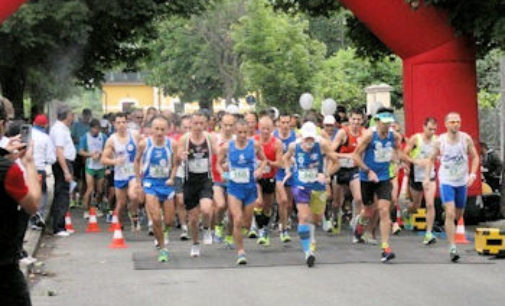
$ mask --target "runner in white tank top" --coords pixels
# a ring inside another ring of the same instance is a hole
[[[434,151],[430,159],[430,163],[426,168],[424,186],[428,184],[431,170],[436,157],[440,156],[439,183],[440,181],[440,194],[445,210],[445,228],[450,248],[449,254],[451,261],[456,262],[460,257],[455,245],[454,239],[455,225],[454,221],[460,219],[463,215],[466,202],[467,192],[467,187],[471,186],[475,181],[479,163],[479,157],[472,139],[467,133],[460,132],[461,122],[461,118],[458,113],[452,112],[445,117],[445,125],[448,132],[441,135],[436,142]],[[468,160],[472,160],[469,174]]]

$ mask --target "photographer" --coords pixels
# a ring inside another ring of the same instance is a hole
[[[37,177],[37,173],[32,154],[32,147],[20,141],[21,137],[17,136],[7,140],[0,152],[0,197],[2,201],[0,205],[0,274],[2,278],[0,285],[0,300],[3,305],[31,305],[27,284],[23,274],[19,268],[19,256],[29,216],[37,212],[37,206],[41,196],[41,192]],[[9,102],[3,99],[0,102],[0,135],[2,139],[7,126],[8,116],[7,110]]]

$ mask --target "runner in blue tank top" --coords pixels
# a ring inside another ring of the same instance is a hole
[[[315,258],[313,252],[315,248],[315,225],[320,220],[325,209],[326,203],[326,185],[328,177],[323,164],[324,154],[332,163],[337,164],[337,155],[332,150],[329,142],[319,137],[317,132],[317,128],[313,122],[306,122],[301,129],[301,139],[295,142],[290,144],[288,150],[284,156],[284,160],[286,167],[288,176],[291,175],[289,167],[293,158],[295,163],[293,175],[294,180],[293,193],[298,212],[298,231],[300,238],[302,247],[308,267],[314,266]]]
[[[242,229],[244,221],[252,219],[253,205],[257,198],[257,193],[256,180],[261,177],[263,170],[267,162],[259,143],[252,139],[247,137],[247,122],[239,119],[236,123],[236,139],[224,144],[218,151],[218,157],[216,165],[217,170],[228,181],[227,186],[229,211],[233,220],[233,234],[237,249],[237,264],[246,264],[247,260],[243,245]],[[256,157],[260,163],[257,167],[256,163]],[[225,162],[226,158],[228,161],[227,166]]]
[[[165,248],[168,243],[168,235],[175,215],[174,198],[175,192],[174,183],[176,171],[175,159],[173,153],[173,149],[171,141],[166,135],[169,127],[168,120],[162,116],[157,116],[152,119],[151,130],[151,137],[142,140],[139,144],[137,154],[135,158],[135,173],[137,181],[142,181],[142,185],[146,196],[146,207],[153,223],[153,230],[156,241],[156,245],[160,249],[159,254],[158,261],[163,262],[168,261],[168,250]],[[163,232],[162,215],[161,217],[160,206],[163,213],[163,219],[165,223],[165,229]]]
[[[284,168],[279,168],[276,174],[276,198],[278,205],[280,239],[285,243],[292,241],[288,231],[288,221],[292,211],[293,196],[291,187],[293,186],[293,177],[291,176],[284,181],[286,173]],[[296,135],[294,131],[290,126],[291,116],[286,113],[281,113],[278,120],[278,129],[274,132],[274,136],[281,140],[283,148],[283,155],[287,152],[290,144],[296,142]]]
[[[381,261],[386,262],[395,258],[395,255],[389,246],[389,233],[391,225],[390,214],[390,209],[392,193],[390,166],[395,154],[408,163],[412,163],[411,158],[406,155],[400,148],[400,135],[394,132],[389,129],[390,125],[395,120],[391,109],[382,108],[377,111],[375,118],[377,126],[368,130],[363,136],[354,153],[354,158],[356,163],[360,169],[360,174],[362,198],[365,208],[358,218],[358,223],[354,233],[357,239],[360,240],[365,226],[376,208],[374,204],[374,197],[377,197],[378,207],[380,219],[381,246],[382,250]]]

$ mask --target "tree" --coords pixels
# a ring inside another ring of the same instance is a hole
[[[25,93],[36,98],[41,103],[51,98],[63,98],[67,86],[76,82],[89,88],[99,86],[104,76],[104,71],[123,63],[126,69],[135,69],[138,59],[145,56],[147,50],[141,47],[141,41],[154,39],[151,21],[158,16],[168,14],[187,15],[201,11],[209,0],[38,0],[24,5],[0,27],[0,83],[2,87],[2,93],[14,103],[17,116],[23,113],[23,100]]]
[[[317,106],[324,98],[332,98],[336,100],[339,105],[343,105],[349,107],[356,107],[365,105],[365,94],[363,90],[366,86],[384,82],[392,86],[394,89],[392,93],[392,102],[395,107],[402,107],[402,87],[401,78],[402,74],[401,61],[396,57],[387,58],[382,61],[373,62],[369,60],[358,57],[354,49],[341,49],[332,56],[325,60],[320,69],[314,77],[314,90]]]
[[[199,100],[202,107],[208,108],[211,101],[216,98],[223,97],[229,102],[236,97],[244,94],[242,76],[240,72],[240,59],[233,49],[234,44],[230,36],[230,29],[245,13],[245,0],[223,0],[209,6],[205,12],[189,19],[175,18],[169,18],[160,22],[157,26],[160,38],[149,45],[151,56],[146,62],[146,67],[150,70],[149,83],[162,87],[170,94],[180,95],[183,100],[188,101]]]
[[[409,3],[413,9],[417,9],[421,3],[424,5],[433,5],[441,8],[447,11],[449,20],[456,30],[458,35],[467,35],[471,37],[475,40],[479,57],[483,57],[490,50],[496,48],[505,49],[505,3],[501,0],[489,0],[485,1],[475,0],[425,0],[423,3],[419,0],[403,0]],[[392,52],[360,22],[354,17],[347,20],[350,38],[354,42],[357,49],[357,53],[362,56],[365,55],[377,59]],[[328,16],[333,12],[343,9],[337,0],[320,0],[316,1],[294,0],[270,0],[274,8],[292,13],[305,12],[313,16]]]
[[[347,28],[346,24],[348,19],[353,16],[350,11],[343,10],[331,14],[328,16],[308,16],[309,24],[309,28],[308,32],[311,38],[316,39],[322,42],[326,45],[326,58],[336,53],[340,49],[350,47],[351,42],[347,37]]]
[[[239,25],[235,27],[232,36],[235,43],[235,51],[240,54],[242,61],[242,68],[246,89],[260,92],[260,104],[275,106],[282,110],[292,111],[297,108],[299,96],[304,92],[313,90],[313,76],[320,67],[326,51],[325,45],[317,40],[312,39],[307,35],[308,21],[301,16],[291,17],[282,13],[275,14],[265,1],[251,1],[247,9],[247,15],[242,18]]]

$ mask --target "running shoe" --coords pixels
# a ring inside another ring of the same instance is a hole
[[[388,248],[383,249],[383,251],[381,255],[381,262],[385,263],[390,261],[391,260],[395,258],[395,254],[393,253],[391,248],[390,247],[386,247]]]
[[[189,240],[189,235],[188,230],[186,225],[182,225],[181,227],[182,229],[182,233],[180,235],[180,240],[185,241]]]
[[[265,233],[264,229],[260,229],[259,232],[259,238],[257,240],[257,244],[262,245],[266,244],[266,231]]]
[[[223,241],[224,233],[224,229],[223,225],[217,225],[215,226],[214,235],[214,240],[219,243],[221,243]]]
[[[69,237],[70,235],[70,233],[64,230],[62,231],[60,231],[54,234],[55,236],[65,238],[65,237]]]
[[[242,228],[242,236],[248,236],[248,232],[249,232],[246,228]]]
[[[357,242],[355,243],[360,243],[364,242],[363,238],[362,238],[364,230],[364,226],[360,224],[357,224],[354,229],[353,234],[354,237]]]
[[[193,244],[191,248],[190,255],[190,256],[195,258],[200,256],[200,246],[197,242],[196,244]]]
[[[112,211],[108,211],[107,215],[106,216],[106,223],[110,224],[111,222],[112,224],[112,220],[113,214],[112,216]]]
[[[237,259],[236,264],[239,265],[245,265],[247,264],[247,260],[246,255],[245,253],[242,253],[237,255]]]
[[[248,238],[249,238],[253,239],[258,237],[258,234],[256,228],[252,227],[251,228],[248,233]]]
[[[235,248],[234,244],[234,240],[232,235],[226,235],[224,239],[224,241],[226,248],[233,249]]]
[[[83,216],[83,217],[85,220],[89,220],[89,212],[88,211],[84,211]]]
[[[283,243],[287,243],[291,241],[291,238],[287,230],[283,230],[285,231],[282,231],[280,235],[280,239]]]
[[[211,245],[212,243],[213,238],[212,237],[212,233],[210,229],[204,229],[203,238],[203,243],[206,245]]]
[[[335,224],[333,226],[331,230],[332,232],[332,234],[336,235],[340,234],[341,230],[342,219],[342,215],[343,214],[339,213]]]
[[[305,257],[306,263],[309,268],[313,267],[315,262],[315,257],[313,253],[313,251],[308,251],[307,253],[306,251]]]
[[[399,235],[401,231],[401,227],[399,226],[398,222],[394,222],[392,226],[392,234],[395,235]]]
[[[317,243],[316,241],[312,241],[310,245],[310,250],[311,252],[315,252],[317,248]]]
[[[450,260],[455,263],[460,259],[460,256],[456,248],[457,247],[451,247],[449,254],[450,256]]]
[[[158,262],[167,262],[169,259],[169,254],[168,249],[164,248],[159,251],[158,260]]]
[[[430,245],[436,243],[437,239],[436,238],[431,232],[427,232],[425,236],[424,237],[423,244],[426,245]]]

